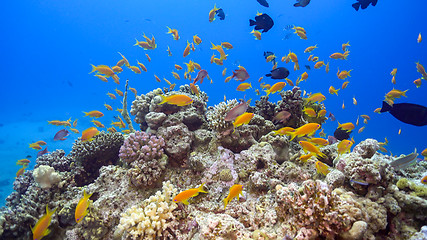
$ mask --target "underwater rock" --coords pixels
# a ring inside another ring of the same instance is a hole
[[[165,114],[161,112],[149,112],[149,113],[145,115],[145,120],[147,124],[148,127],[153,130],[157,130],[161,125],[166,118],[167,118],[166,114]]]
[[[301,91],[299,87],[292,87],[294,89],[280,92],[281,100],[277,101],[277,106],[274,110],[274,113],[277,113],[281,111],[287,111],[292,114],[287,121],[286,126],[289,126],[295,128],[299,127],[305,124],[302,117],[303,115],[304,101],[302,97]],[[265,118],[269,120],[269,118]]]
[[[134,121],[139,124],[140,124],[140,129],[145,131],[148,126],[146,122],[145,121],[145,117],[150,111],[151,101],[152,103],[153,98],[159,95],[159,94],[163,94],[163,91],[159,88],[157,88],[150,92],[144,95],[144,94],[141,95],[136,97],[136,98],[132,103],[131,109],[130,111],[131,115],[135,116],[135,117]]]
[[[358,154],[364,158],[371,158],[379,149],[379,145],[377,140],[373,139],[365,139],[365,140],[361,142],[354,147],[353,152],[357,153]]]
[[[277,161],[280,165],[281,164],[286,161],[290,161],[290,156],[291,154],[295,154],[294,150],[291,148],[287,137],[276,135],[272,132],[271,132],[267,134],[262,136],[259,140],[261,142],[268,142],[273,148],[277,156],[276,163]]]
[[[188,157],[193,139],[193,133],[189,131],[186,125],[181,123],[171,126],[165,126],[165,124],[161,127],[159,127],[157,134],[165,139],[165,145],[164,149],[165,153],[169,156],[169,160],[178,163],[184,159]]]
[[[341,239],[350,240],[361,240],[366,232],[368,227],[368,225],[366,222],[362,221],[357,221],[353,223],[353,225],[350,230],[339,235],[339,236]]]
[[[325,179],[328,184],[328,185],[332,187],[332,189],[343,186],[345,179],[345,175],[340,171],[336,169],[332,169],[326,176],[326,179]]]
[[[71,171],[71,167],[70,166],[73,161],[74,161],[72,157],[70,156],[65,156],[65,151],[60,149],[58,149],[53,152],[41,156],[36,159],[36,164],[34,168],[36,168],[40,166],[41,165],[45,165],[53,167],[56,171],[63,172],[67,172]]]

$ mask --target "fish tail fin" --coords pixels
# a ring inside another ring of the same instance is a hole
[[[269,90],[265,90],[265,92],[267,93],[266,97],[267,96],[271,93],[270,92]]]
[[[92,194],[87,194],[85,190],[84,191],[84,198],[88,199],[92,196],[93,192]]]
[[[225,209],[228,203],[228,198],[226,198],[223,200],[224,204],[224,209]]]
[[[251,19],[249,20],[250,26],[256,25],[256,21],[255,21]]]
[[[140,42],[135,38],[136,42],[133,46],[135,46],[140,45],[138,43]]]
[[[82,112],[86,115],[84,116],[88,116],[90,114],[87,112]]]
[[[292,141],[297,135],[296,136],[295,132],[290,132],[289,134],[291,137],[292,138],[288,141]]]
[[[92,71],[88,74],[95,72],[97,69],[95,65],[91,64],[92,68]]]
[[[390,105],[385,101],[382,102],[382,107],[380,111],[381,113],[383,112],[387,112],[391,110],[392,108],[392,106]]]
[[[207,193],[209,192],[205,191],[203,187],[205,183],[203,183],[198,187],[198,191],[203,193]]]
[[[166,26],[168,28],[168,32],[166,33],[172,33],[172,29],[170,27]]]

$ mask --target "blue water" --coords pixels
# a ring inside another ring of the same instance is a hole
[[[398,69],[395,88],[404,90],[409,89],[406,98],[395,102],[410,102],[427,106],[427,80],[418,90],[412,82],[420,76],[415,67],[417,61],[427,66],[427,39],[419,45],[416,41],[419,31],[427,38],[425,9],[427,5],[426,1],[402,1],[380,0],[376,7],[371,6],[358,12],[351,7],[352,1],[313,0],[306,8],[294,8],[291,0],[269,0],[270,8],[261,7],[256,0],[232,1],[75,1],[8,1],[2,4],[1,15],[1,80],[0,157],[2,166],[0,170],[0,204],[4,204],[4,199],[12,190],[12,182],[19,167],[15,165],[16,160],[32,155],[30,169],[34,166],[36,151],[27,147],[29,143],[41,140],[47,141],[49,150],[63,149],[68,152],[78,135],[72,134],[66,141],[54,142],[53,135],[62,128],[46,124],[48,120],[80,119],[77,128],[81,131],[91,126],[90,119],[83,117],[82,111],[100,110],[104,112],[103,123],[107,126],[117,112],[106,112],[103,103],[111,104],[115,109],[122,106],[118,100],[110,100],[106,94],[117,88],[123,90],[125,80],[130,79],[130,86],[136,88],[139,94],[148,92],[155,88],[168,86],[165,82],[156,83],[153,74],[172,80],[179,85],[189,82],[183,78],[183,69],[179,72],[183,80],[175,81],[170,73],[175,63],[182,66],[191,59],[206,69],[213,80],[213,84],[205,82],[199,87],[209,95],[209,105],[217,104],[225,98],[259,98],[252,90],[241,92],[234,91],[239,83],[234,81],[225,84],[220,72],[227,67],[227,76],[240,64],[246,68],[251,76],[249,80],[254,86],[258,85],[257,79],[270,71],[271,63],[264,62],[263,51],[273,51],[279,59],[291,50],[298,54],[301,70],[291,73],[289,78],[294,80],[305,71],[304,64],[312,65],[307,82],[301,83],[300,87],[308,92],[323,92],[326,96],[325,107],[341,122],[355,122],[358,115],[367,114],[372,117],[363,133],[353,135],[357,142],[367,138],[375,138],[383,142],[385,136],[389,141],[388,149],[394,154],[410,153],[416,148],[420,151],[427,147],[427,127],[415,127],[400,122],[387,113],[381,115],[373,113],[374,108],[380,107],[384,94],[392,89],[390,71],[394,68]],[[127,69],[119,75],[122,84],[116,85],[111,79],[106,84],[89,73],[91,69],[90,64],[114,65],[121,58],[117,51],[123,53],[133,66],[137,59],[146,65],[148,72],[137,75]],[[248,20],[255,17],[257,11],[269,14],[275,22],[275,26],[258,41],[249,33],[253,28],[249,26]],[[222,67],[209,63],[212,53],[210,41],[218,45],[222,40],[234,44],[234,49],[226,51],[230,55]],[[303,54],[304,48],[316,44],[319,48],[311,52],[322,60],[330,61],[330,72],[313,69],[313,63],[306,61],[309,54]],[[340,87],[343,81],[335,76],[338,67],[342,70],[352,69],[349,87],[332,96],[328,92],[329,85]],[[289,40],[282,40],[287,32],[282,29],[289,24],[305,27],[309,40],[301,40],[295,34]],[[157,49],[145,51],[134,45],[137,37],[141,42],[143,33],[156,38]],[[226,12],[226,20],[208,23],[208,14],[215,3]],[[330,54],[341,51],[341,44],[349,41],[351,45],[348,61],[328,59]],[[198,34],[203,42],[186,58],[181,57],[188,39],[191,43],[193,34]],[[337,126],[336,122],[327,121],[323,126],[326,133],[331,134]],[[165,26],[178,29],[181,38],[175,42]],[[166,51],[168,45],[174,55],[169,58]],[[278,65],[293,69],[293,63]],[[356,107],[352,103],[353,96],[359,101]],[[153,61],[148,62],[144,54],[149,54]],[[269,101],[277,101],[279,96],[272,96]],[[264,78],[267,84],[275,81]],[[341,109],[344,100],[346,108]]]

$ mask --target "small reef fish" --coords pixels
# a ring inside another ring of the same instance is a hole
[[[54,135],[54,141],[55,141],[62,140],[60,141],[66,140],[65,136],[66,138],[69,134],[68,130],[64,129],[63,129],[59,131]]]
[[[352,46],[349,44],[349,40],[347,43],[342,44],[342,50],[343,52],[347,51],[347,47]]]
[[[215,50],[217,50],[220,54],[220,60],[226,60],[228,55],[226,54],[225,53],[223,47],[222,49],[222,45],[215,45],[215,44],[211,42],[212,48],[210,49]]]
[[[310,102],[317,102],[319,103],[325,100],[326,98],[323,94],[319,93],[314,93],[316,94],[311,94],[309,98],[307,98],[307,101]]]
[[[369,184],[369,183],[363,180],[358,180],[360,179],[357,180],[351,179],[350,182],[358,184],[364,186],[368,186]]]
[[[184,57],[188,56],[190,53],[190,46],[191,46],[189,42],[187,40],[187,44],[185,50],[184,48],[183,57]]]
[[[198,45],[202,42],[201,38],[196,35],[194,35],[193,38],[193,42],[197,45]]]
[[[93,122],[95,126],[99,127],[100,128],[105,128],[105,127],[102,123],[98,121],[93,119],[91,122]]]
[[[398,120],[411,125],[418,126],[423,126],[427,125],[427,107],[421,105],[409,103],[398,103],[391,105],[385,101],[383,101],[382,107],[380,111],[381,113],[388,112]]]
[[[99,78],[100,80],[104,82],[108,82],[107,78],[104,76],[96,74],[95,76]]]
[[[280,67],[270,71],[271,72],[265,75],[267,77],[271,77],[271,79],[284,79],[288,77],[290,73],[288,69],[284,67]]]
[[[420,78],[417,79],[412,82],[416,85],[417,88],[421,87],[422,82]]]
[[[390,73],[390,75],[395,76],[397,72],[397,68],[394,68]]]
[[[201,85],[202,84],[205,77],[208,77],[206,78],[210,79],[207,71],[203,69],[198,72],[196,77],[193,82],[194,84],[198,82],[199,80]]]
[[[315,63],[314,67],[315,69],[319,69],[326,64],[324,64],[324,61],[323,61],[319,61]]]
[[[82,112],[86,115],[84,116],[88,116],[98,118],[104,116],[104,114],[102,112],[95,110],[94,111],[86,112]]]
[[[233,128],[234,126],[233,132],[234,134],[235,129],[240,126],[246,124],[248,124],[253,117],[254,115],[254,113],[250,113],[246,112],[236,117],[233,123]]]
[[[409,89],[402,91],[403,90],[394,89],[394,88],[386,94],[385,97],[388,99],[395,100],[393,99],[399,98],[403,96],[403,97],[407,97],[406,94],[406,93],[408,90]]]
[[[147,70],[146,66],[142,63],[140,63],[137,59],[137,63],[141,69],[145,72],[147,72]]]
[[[316,145],[325,146],[327,146],[329,143],[327,139],[319,138],[312,138],[308,140],[310,142]]]
[[[252,30],[250,33],[254,35],[256,40],[261,40],[262,36],[261,38],[261,32],[260,32],[256,30]]]
[[[316,117],[317,115],[317,114],[313,108],[309,107],[305,107],[303,110],[304,113],[310,117]]]
[[[325,69],[326,73],[328,73],[330,68],[329,67],[329,61],[326,65]]]
[[[227,197],[223,200],[224,204],[224,209],[225,209],[229,202],[233,200],[232,199],[236,197],[239,202],[239,195],[241,195],[243,196],[242,192],[243,188],[243,185],[235,184],[229,189],[229,193]]]
[[[296,137],[300,137],[306,135],[310,136],[315,134],[316,131],[321,128],[321,125],[317,123],[308,123],[296,129],[294,133],[293,131],[291,134],[291,140],[292,140]]]
[[[353,99],[353,104],[356,105],[357,105],[357,101],[355,97],[353,97],[352,101]]]
[[[84,195],[79,201],[76,207],[75,212],[75,221],[78,223],[83,220],[83,218],[87,215],[88,211],[87,210],[89,206],[89,198],[93,195],[91,194],[87,194],[85,190],[84,191],[83,193]]]
[[[417,38],[417,43],[421,43],[422,39],[421,33],[420,32]]]
[[[118,95],[122,97],[125,95],[123,93],[120,89],[119,91],[116,87],[115,91],[117,94]]]
[[[171,28],[167,26],[168,30],[167,34],[172,34],[174,40],[178,40],[180,38],[178,32],[178,30],[176,29],[171,29]]]
[[[303,162],[307,162],[309,158],[310,159],[313,155],[312,153],[307,153],[309,154],[302,155],[298,158]]]
[[[418,62],[416,62],[416,64],[417,72],[418,72],[422,75],[424,80],[427,80],[427,74],[423,65]]]
[[[235,79],[242,82],[246,80],[250,77],[248,73],[244,67],[239,65],[239,69],[238,69],[234,71],[233,72],[232,78],[236,78]]]
[[[228,112],[227,113],[224,119],[226,121],[233,121],[239,116],[246,112],[246,111],[249,105],[250,101],[250,100],[246,101],[241,101],[238,105],[234,107]]]
[[[87,129],[82,132],[82,134],[81,141],[84,142],[93,140],[93,137],[99,134],[100,133],[98,129],[95,127],[91,127]]]
[[[116,99],[116,97],[113,93],[109,93],[108,91],[107,95],[112,99]]]
[[[282,89],[286,86],[286,82],[278,82],[276,83],[268,89],[264,91],[267,93],[267,97],[270,93],[274,93],[282,91]]]
[[[343,53],[334,53],[329,56],[330,58],[335,59],[347,60],[348,54],[349,56],[349,51],[347,51]]]
[[[322,157],[326,157],[326,155],[320,151],[318,147],[317,147],[311,143],[307,141],[300,141],[299,143],[300,145],[306,153],[309,152],[313,154],[315,156]]]
[[[427,184],[427,175],[425,176],[421,179],[421,183],[423,184]]]
[[[33,240],[39,240],[50,233],[50,231],[48,228],[51,222],[52,216],[56,211],[56,208],[51,211],[49,209],[47,204],[46,206],[46,214],[43,215],[37,222],[34,227],[31,227],[31,230],[33,234]]]
[[[162,99],[162,101],[158,105],[166,103],[173,105],[180,106],[185,106],[191,104],[193,101],[194,100],[186,95],[180,94],[175,94],[168,96],[160,95]]]
[[[122,59],[118,61],[116,65],[120,67],[122,67],[124,65],[127,67],[131,66],[130,65],[128,61],[124,56],[125,55],[123,55],[119,52],[117,52],[121,55]]]
[[[273,27],[274,23],[273,19],[267,14],[264,13],[255,17],[255,20],[250,19],[249,21],[249,25],[252,26],[256,25],[254,29],[257,30],[263,29],[262,33],[267,32]]]
[[[241,85],[240,83],[236,89],[238,91],[244,91],[250,88],[252,88],[251,83],[241,83]]]
[[[216,16],[218,16],[220,20],[225,20],[225,14],[222,8],[220,8],[214,12],[216,13]]]
[[[188,200],[189,198],[197,196],[200,193],[208,193],[203,189],[204,183],[202,183],[198,188],[194,188],[183,191],[174,197],[173,201],[176,202],[181,202],[186,205],[190,204],[189,203]]]
[[[78,130],[74,128],[70,128],[70,132],[71,131],[74,133],[79,134],[79,130]]]
[[[325,177],[329,172],[329,166],[324,163],[320,161],[317,161],[315,164],[315,165],[317,172],[323,174]]]
[[[351,122],[349,122],[341,124],[338,121],[338,128],[344,130],[348,131],[348,132],[353,130],[355,127],[355,125]]]
[[[315,46],[311,46],[307,47],[304,51],[304,53],[311,53],[314,49],[318,48],[317,45],[317,43]]]
[[[20,165],[23,166],[24,165],[28,165],[30,162],[30,160],[26,159],[21,159],[17,161],[16,164],[16,165]]]
[[[200,93],[199,94],[199,89],[198,88],[195,84],[191,83],[190,84],[190,88],[193,94],[197,95],[198,97]]]
[[[276,135],[277,135],[277,134],[282,136],[285,135],[290,135],[290,133],[295,132],[295,129],[291,127],[285,127],[281,128],[272,132]]]
[[[113,110],[112,106],[105,103],[104,104],[104,105],[108,111],[112,111]]]
[[[116,74],[114,72],[109,66],[104,65],[100,65],[96,66],[92,64],[91,63],[92,69],[93,70],[89,73],[92,73],[96,71],[100,74],[103,74],[107,76],[108,77],[110,77]]]
[[[221,42],[221,46],[227,49],[232,49],[233,47],[231,43],[227,42]]]
[[[412,153],[408,155],[401,157],[398,158],[392,161],[390,164],[392,167],[398,170],[400,169],[401,170],[405,169],[411,165],[416,163],[418,154],[416,151],[416,148],[415,151]]]
[[[291,115],[291,113],[285,110],[278,112],[273,118],[273,122],[277,122],[284,123],[288,120]]]
[[[16,178],[17,178],[22,175],[25,171],[25,169],[27,165],[23,165],[23,167],[19,169],[16,173]]]
[[[324,117],[326,115],[327,111],[325,109],[321,109],[317,114],[317,117],[320,118]]]
[[[341,90],[342,89],[348,88],[347,87],[349,83],[349,81],[344,81],[346,82],[343,82]]]
[[[343,80],[347,78],[347,77],[351,77],[350,72],[354,69],[348,70],[350,71],[344,70],[340,72],[339,68],[338,70],[337,75],[338,78]]]
[[[330,86],[328,91],[329,91],[330,94],[336,94],[338,97],[338,91],[341,89],[336,89],[332,86]]]
[[[310,2],[310,0],[295,0],[298,2],[293,5],[295,7],[306,7]]]
[[[352,7],[357,11],[360,9],[358,8],[365,9],[371,4],[373,5],[371,6],[376,6],[376,5],[378,1],[379,0],[357,0],[357,2],[352,4]]]
[[[216,4],[215,4],[213,9],[210,10],[209,15],[209,22],[211,22],[215,20],[215,15],[217,10],[218,10],[220,9],[216,7]]]
[[[343,154],[346,153],[350,153],[351,146],[353,145],[353,142],[347,139],[343,139],[338,145],[337,147],[338,155],[338,156]]]
[[[112,69],[114,72],[119,73],[123,71],[123,69],[121,67],[117,66],[113,66]]]

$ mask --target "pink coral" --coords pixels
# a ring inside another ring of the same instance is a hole
[[[131,133],[122,146],[121,145],[119,156],[121,159],[129,163],[134,161],[143,159],[148,160],[155,158],[160,158],[163,153],[163,148],[165,145],[164,139],[162,137],[158,137],[144,132],[136,131],[135,133]]]

